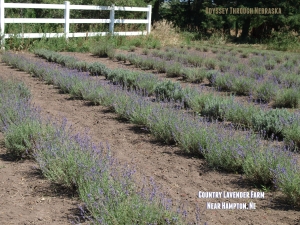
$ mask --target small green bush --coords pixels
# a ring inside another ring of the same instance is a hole
[[[288,118],[292,117],[291,116],[291,113],[285,109],[275,109],[267,111],[263,111],[261,110],[256,112],[252,117],[252,125],[255,130],[260,131],[265,131],[267,135],[269,135],[274,134],[275,136],[282,137],[282,132],[286,125]]]
[[[13,155],[14,157],[19,158],[28,157],[32,157],[32,154],[35,147],[35,141],[39,138],[40,138],[47,133],[49,133],[53,132],[53,131],[50,126],[44,125],[39,121],[37,120],[26,120],[18,124],[11,124],[8,129],[5,133],[5,147],[7,148],[7,152]]]
[[[217,62],[213,59],[209,58],[205,60],[204,59],[204,64],[207,69],[212,70],[216,68]]]
[[[182,75],[182,65],[180,63],[176,62],[169,64],[166,65],[166,69],[167,77],[178,77]]]
[[[300,91],[297,89],[293,88],[289,88],[287,89],[283,89],[277,92],[277,93],[274,104],[275,107],[279,107],[294,108],[298,108],[299,106],[300,95]]]
[[[206,70],[205,70],[202,68],[185,68],[182,70],[182,74],[184,78],[185,79],[189,82],[198,83],[202,83],[203,81],[206,77]]]
[[[160,100],[168,99],[169,100],[173,99],[174,100],[183,100],[183,91],[181,85],[178,83],[173,82],[169,81],[163,81],[159,83],[158,83],[155,89],[155,93],[157,98]]]
[[[274,97],[276,93],[278,87],[272,82],[262,82],[264,83],[259,83],[255,91],[255,95],[254,93],[256,99],[266,102],[270,102]]]

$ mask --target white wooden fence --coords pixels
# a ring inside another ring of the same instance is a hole
[[[65,1],[64,4],[40,4],[18,3],[5,3],[4,0],[0,0],[0,30],[2,38],[1,39],[2,45],[4,40],[14,34],[5,34],[5,24],[10,23],[59,23],[64,24],[64,33],[22,33],[18,34],[19,37],[24,38],[40,38],[45,37],[49,38],[54,37],[60,37],[65,36],[66,38],[71,37],[80,37],[95,36],[99,35],[103,36],[108,34],[119,35],[138,35],[149,34],[151,31],[151,14],[152,8],[151,4],[146,7],[138,7],[108,6],[79,5],[71,5],[69,1]],[[48,9],[64,9],[64,18],[5,18],[5,8],[15,8]],[[87,23],[94,24],[105,23],[109,23],[109,32],[93,32],[73,33],[69,33],[69,27],[71,23]],[[110,10],[110,19],[70,19],[70,10]],[[114,32],[114,23],[123,23],[146,24],[146,31],[124,32]],[[115,19],[115,11],[132,11],[147,12],[147,19]]]

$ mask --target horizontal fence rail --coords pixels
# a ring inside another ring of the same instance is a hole
[[[110,34],[127,36],[132,35],[140,35],[149,34],[151,31],[151,14],[152,8],[151,4],[146,7],[131,7],[113,6],[77,5],[71,5],[69,1],[65,1],[64,4],[40,4],[18,3],[5,3],[4,0],[0,0],[0,22],[1,44],[3,45],[5,39],[10,37],[15,34],[5,34],[5,24],[12,23],[18,23],[22,24],[29,23],[47,23],[64,24],[64,33],[23,33],[17,34],[18,37],[25,38],[42,38],[44,37],[49,38],[56,37],[60,37],[64,36],[65,38],[74,37],[85,37],[101,35],[102,36]],[[5,18],[5,8],[40,9],[57,9],[64,10],[64,18]],[[110,11],[109,19],[70,19],[70,10],[106,10]],[[97,24],[104,23],[109,24],[109,32],[85,32],[69,33],[69,28],[70,24],[75,24],[84,23]],[[146,31],[117,32],[114,32],[114,23],[119,23],[124,24],[128,23],[135,24],[146,24]],[[115,19],[115,11],[126,11],[147,12],[147,19]]]

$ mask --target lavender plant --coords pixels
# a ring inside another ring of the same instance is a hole
[[[261,67],[263,64],[261,58],[262,57],[257,57],[259,56],[255,57],[251,57],[249,61],[249,65],[252,67],[256,67],[254,68],[258,67]]]
[[[116,54],[115,57],[118,61],[123,61],[125,64],[127,60],[127,56],[124,54]]]
[[[209,58],[205,60],[204,59],[204,63],[205,67],[209,70],[212,70],[216,68],[217,62],[213,59]]]
[[[281,90],[277,92],[277,94],[275,98],[274,106],[277,107],[295,108],[299,107],[299,101],[300,93],[298,88],[289,88],[287,89],[281,89]]]
[[[230,71],[231,68],[231,64],[225,61],[222,61],[222,62],[218,64],[218,66],[221,72],[226,72]]]
[[[90,49],[91,53],[97,56],[102,57],[108,57],[113,58],[115,54],[115,50],[113,45],[109,43],[103,43],[99,44],[96,44],[98,45],[94,46]]]
[[[255,98],[261,101],[266,102],[270,102],[274,97],[276,93],[278,86],[272,82],[264,82],[262,83],[258,83],[258,85],[255,91]]]
[[[267,74],[267,70],[263,67],[257,67],[253,69],[252,70],[250,74],[250,77],[260,81],[263,80],[264,76],[265,78]]]
[[[106,70],[107,70],[105,65],[98,62],[93,62],[95,63],[91,63],[87,65],[87,70],[90,74],[91,76],[95,76],[106,75]]]
[[[260,111],[254,114],[252,118],[252,125],[254,129],[260,131],[264,130],[268,135],[272,135],[272,134],[278,137],[282,135],[282,132],[285,126],[286,126],[290,123],[288,119],[292,117],[292,114],[287,110],[286,109],[282,110],[278,109],[273,109],[275,110],[261,111]]]
[[[183,100],[184,96],[184,91],[183,93],[182,88],[179,83],[177,83],[169,81],[160,81],[162,82],[158,83],[155,89],[156,98],[160,100],[168,99],[169,100],[173,99],[174,101],[179,100]]]
[[[265,62],[264,65],[267,70],[273,70],[275,68],[276,62],[273,60],[269,60]]]
[[[242,136],[235,132],[233,128],[224,132],[218,132],[218,136],[208,136],[207,142],[211,144],[209,144],[206,149],[200,149],[201,153],[203,154],[205,158],[211,166],[215,167],[229,171],[238,172],[242,172],[243,168],[244,158],[247,152],[252,149],[253,150],[258,148],[259,144],[254,136],[249,133],[247,136]]]
[[[167,77],[178,77],[182,75],[182,67],[180,63],[176,62],[172,62],[166,65],[166,71]]]
[[[299,171],[300,169],[295,159],[292,159],[290,163],[284,164],[279,164],[272,170],[274,178],[274,185],[287,196],[287,198],[292,205],[298,205],[299,207],[300,193],[300,175]]]
[[[202,68],[184,68],[182,71],[183,78],[187,80],[188,82],[197,83],[202,83],[203,81],[206,77],[206,70],[205,70]]]
[[[166,71],[166,62],[164,61],[156,61],[154,65],[154,69],[158,71],[160,73],[165,73]]]
[[[251,78],[247,77],[243,77],[239,76],[240,77],[235,77],[237,78],[233,80],[232,89],[233,92],[239,95],[249,95],[255,91],[253,90],[256,86],[256,82]]]
[[[137,90],[138,89],[144,92],[144,95],[152,96],[155,92],[156,86],[158,85],[159,81],[159,80],[156,75],[150,74],[144,74],[144,76],[138,76],[136,82],[137,86]]]
[[[176,123],[179,122],[175,111],[170,109],[164,109],[162,105],[161,107],[158,107],[154,108],[149,118],[148,125],[150,129],[151,133],[155,138],[164,142],[168,144],[173,143],[174,143],[173,131],[175,130]]]
[[[271,185],[274,180],[274,171],[279,167],[283,167],[285,168],[291,166],[293,163],[293,157],[290,151],[286,150],[282,150],[282,148],[276,147],[272,147],[265,149],[258,149],[256,150],[252,149],[246,153],[245,159],[243,163],[243,170],[247,178],[257,183],[265,185]]]

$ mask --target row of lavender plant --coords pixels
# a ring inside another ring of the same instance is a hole
[[[185,224],[184,220],[180,213],[186,214],[186,212],[180,212],[180,210],[176,213],[171,211],[172,203],[159,189],[153,180],[144,180],[142,184],[137,189],[134,177],[134,170],[125,165],[123,166],[112,157],[108,143],[107,146],[93,144],[88,135],[74,134],[72,127],[68,125],[65,118],[62,123],[49,122],[50,120],[43,120],[38,109],[31,104],[29,90],[22,84],[9,83],[0,80],[0,128],[5,137],[5,145],[9,153],[16,157],[32,157],[37,161],[44,176],[56,183],[60,184],[77,192],[80,198],[85,204],[81,206],[82,214],[83,218],[97,224]],[[36,66],[25,60],[19,58],[19,64],[13,64],[21,69],[31,70],[38,69]]]
[[[234,60],[234,58],[222,55],[218,56],[219,62],[212,58],[208,58],[190,54],[186,55],[175,54],[174,52],[162,52],[159,54],[152,53],[154,57],[137,55],[138,54],[116,54],[115,58],[120,61],[128,61],[135,66],[144,70],[156,70],[163,73],[166,72],[167,77],[183,77],[189,82],[202,83],[206,77],[212,86],[221,91],[228,91],[238,95],[245,95],[264,102],[269,102],[274,101],[274,107],[285,107],[298,108],[300,104],[300,80],[299,76],[300,72],[300,67],[297,71],[298,60],[295,58],[291,61],[286,61],[283,65],[272,72],[267,71],[274,69],[276,63],[275,60],[265,57],[259,57],[251,58],[249,66],[245,64],[238,63],[238,59]],[[276,62],[281,63],[280,58]],[[254,65],[258,61],[260,65]],[[217,68],[219,70],[212,71]],[[201,67],[204,64],[205,68]]]
[[[295,113],[291,113],[285,109],[277,109],[267,110],[261,109],[252,105],[245,105],[235,101],[234,97],[229,98],[215,95],[210,93],[204,93],[200,90],[195,88],[182,88],[178,83],[169,81],[161,80],[152,74],[144,74],[122,69],[109,70],[106,66],[98,62],[89,64],[85,62],[79,61],[76,58],[62,55],[58,53],[41,49],[34,52],[49,61],[57,62],[70,68],[77,68],[78,70],[89,71],[91,75],[103,75],[108,79],[114,82],[119,83],[125,86],[145,91],[149,95],[155,94],[156,98],[160,100],[169,99],[184,101],[186,106],[192,108],[195,112],[199,112],[203,116],[211,117],[211,118],[230,121],[236,124],[240,124],[251,128],[256,131],[260,131],[264,130],[269,136],[273,134],[278,137],[284,138],[286,144],[295,147],[300,146],[300,136],[298,131],[300,128],[300,122],[299,115]],[[211,72],[212,76],[215,72]]]
[[[133,92],[127,91],[119,87],[110,85],[104,85],[99,81],[92,80],[84,74],[56,68],[48,64],[42,65],[28,60],[19,56],[6,53],[4,57],[4,61],[21,69],[31,72],[35,71],[35,75],[41,77],[47,76],[52,77],[52,83],[60,87],[67,87],[68,93],[74,93],[73,89],[79,92],[78,87],[80,87],[83,99],[87,99],[97,103],[112,107],[120,116],[129,120],[137,124],[142,124],[147,126],[155,137],[168,143],[172,142],[176,142],[183,150],[200,154],[204,156],[208,163],[212,166],[230,171],[239,171],[245,173],[247,178],[261,184],[268,184],[272,183],[283,191],[287,196],[289,201],[293,204],[298,204],[300,199],[300,169],[296,160],[288,149],[283,149],[280,147],[264,143],[254,133],[248,132],[246,136],[232,129],[227,129],[216,124],[208,123],[181,112],[172,108],[165,107],[164,105],[150,102]],[[41,67],[45,69],[39,73]]]

